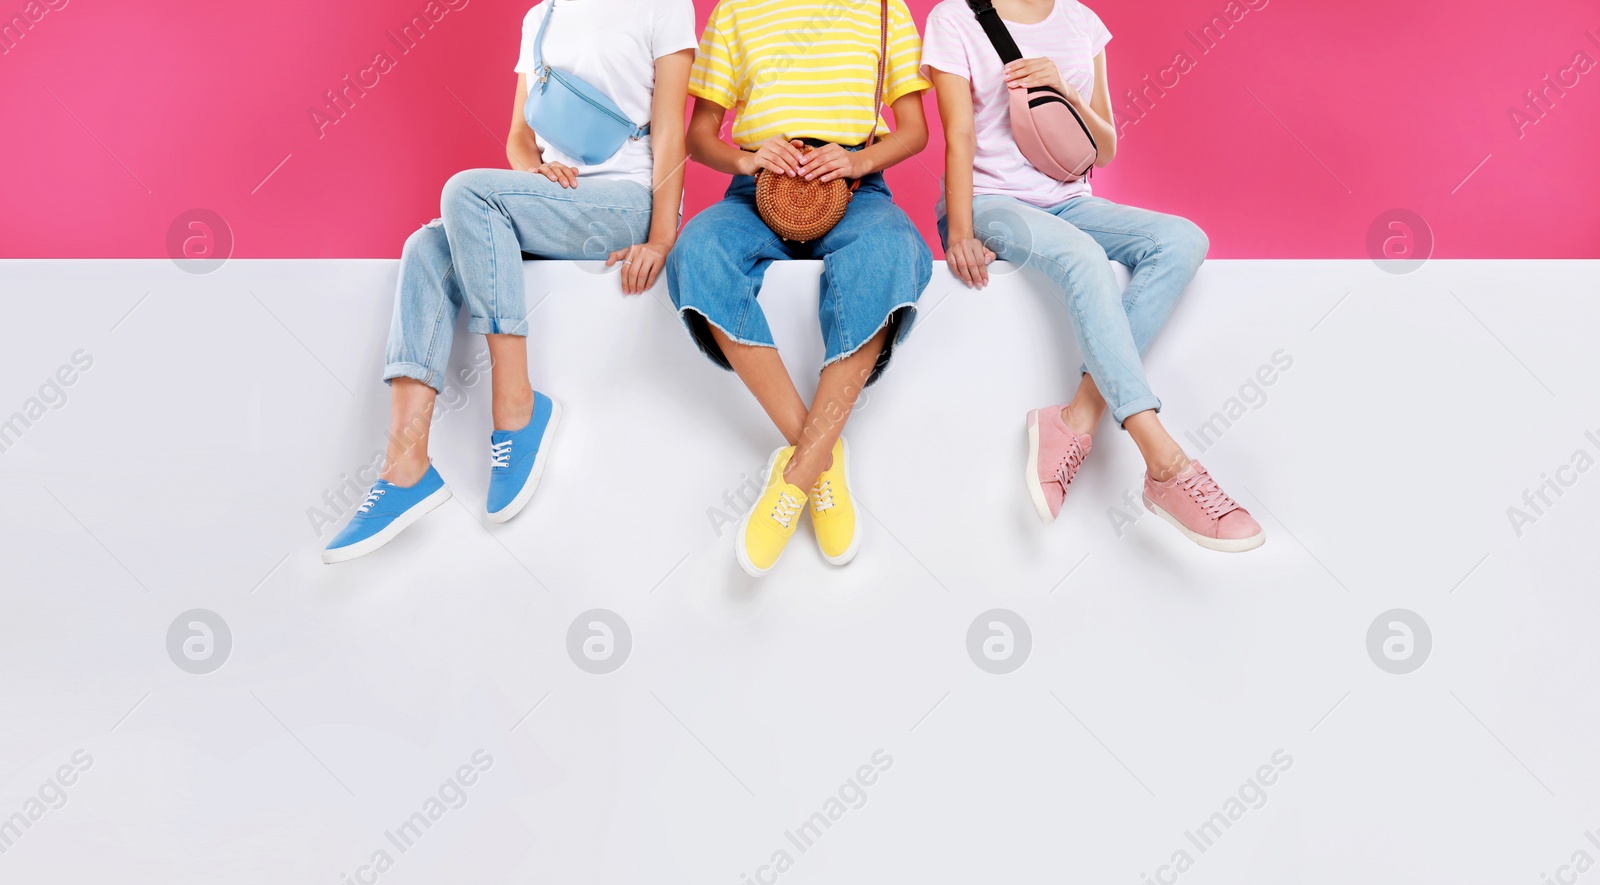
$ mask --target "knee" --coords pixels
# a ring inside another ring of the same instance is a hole
[[[664,273],[668,284],[669,294],[675,302],[677,301],[681,277],[685,270],[684,266],[685,254],[683,237],[681,231],[679,238],[665,258]]]
[[[1169,252],[1184,263],[1197,267],[1203,262],[1209,250],[1209,237],[1199,226],[1185,218],[1173,216],[1161,233],[1161,249]]]
[[[906,289],[912,290],[910,296],[913,300],[925,289],[932,277],[932,252],[925,240],[908,218],[891,224],[884,224],[853,244],[857,250],[853,264],[878,277],[880,282],[889,287],[895,298],[902,298]]]
[[[738,253],[739,238],[732,235],[730,231],[720,230],[714,220],[701,216],[690,220],[682,229],[675,245],[668,257],[668,266],[676,272],[692,272],[698,267],[737,263],[741,257]]]
[[[677,305],[681,306],[684,298],[684,281],[706,277],[722,250],[716,231],[710,230],[697,217],[683,227],[674,246],[667,256],[664,268],[670,296]]]
[[[897,208],[872,217],[869,223],[850,233],[848,240],[838,246],[837,251],[860,255],[876,266],[886,259],[895,264],[908,263],[917,270],[931,273],[932,253],[926,241],[909,218]]]
[[[441,192],[441,210],[446,216],[465,207],[476,204],[480,205],[486,200],[481,173],[485,170],[466,170],[457,173],[448,179]]]
[[[1069,278],[1078,281],[1103,278],[1114,281],[1108,254],[1098,242],[1086,235],[1071,238],[1064,246],[1052,250],[1045,256],[1061,267]]]
[[[903,217],[900,221],[893,226],[891,235],[896,247],[902,250],[909,255],[915,253],[919,259],[926,257],[931,261],[931,251],[926,240],[909,217]]]
[[[910,255],[914,255],[914,265],[917,276],[925,287],[931,277],[932,271],[932,253],[928,243],[913,227],[910,231],[910,236],[906,238],[905,247]]]
[[[898,218],[878,226],[860,241],[863,245],[872,244],[871,248],[883,248],[895,255],[904,256],[900,260],[910,260],[918,269],[926,266],[931,268],[931,252],[926,241],[909,218],[902,215]]]
[[[429,223],[413,232],[405,242],[402,253],[402,262],[425,260],[441,255],[448,256],[448,238],[441,219]]]
[[[673,247],[669,252],[666,259],[666,271],[669,277],[669,281],[674,283],[679,275],[688,269],[696,251],[700,248],[699,226],[695,224],[695,218],[681,228]]]

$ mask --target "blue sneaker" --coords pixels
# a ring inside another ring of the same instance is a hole
[[[358,558],[382,547],[423,516],[451,498],[451,493],[431,463],[425,475],[412,487],[401,487],[381,479],[376,482],[369,494],[350,521],[322,553],[323,563],[333,564]]]
[[[532,417],[525,427],[516,431],[494,431],[491,438],[491,478],[488,491],[487,508],[489,520],[496,523],[506,522],[523,509],[531,498],[540,480],[561,413],[561,406],[547,396],[536,391]]]

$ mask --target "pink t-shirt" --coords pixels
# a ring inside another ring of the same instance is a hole
[[[971,84],[976,140],[973,181],[975,194],[1003,194],[1045,208],[1091,192],[1087,178],[1067,184],[1046,176],[1026,161],[1015,142],[1010,122],[1008,97],[999,56],[965,0],[943,0],[931,10],[927,21],[922,60],[924,76],[932,68],[967,79]],[[1098,16],[1077,0],[1058,0],[1047,18],[1035,24],[1005,23],[1025,58],[1049,57],[1055,62],[1064,81],[1088,99],[1094,90],[1094,61],[1112,36]]]

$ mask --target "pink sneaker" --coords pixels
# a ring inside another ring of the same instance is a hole
[[[1048,524],[1058,516],[1068,488],[1092,446],[1091,436],[1078,434],[1065,424],[1061,417],[1062,406],[1050,406],[1030,411],[1027,418],[1029,451],[1026,479],[1031,498],[1041,519]]]
[[[1143,502],[1147,508],[1175,526],[1192,541],[1205,548],[1225,552],[1244,552],[1261,546],[1265,541],[1264,531],[1255,519],[1221,489],[1198,461],[1192,461],[1184,470],[1168,482],[1157,483],[1145,475]]]

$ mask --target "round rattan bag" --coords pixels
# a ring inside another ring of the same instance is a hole
[[[855,182],[840,178],[825,182],[811,180],[762,170],[755,176],[757,209],[762,219],[781,239],[802,243],[818,239],[829,231],[844,217],[855,188]],[[801,152],[810,153],[815,149],[807,145]]]

